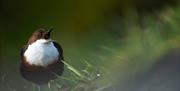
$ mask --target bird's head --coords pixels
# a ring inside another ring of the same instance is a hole
[[[41,43],[48,43],[52,41],[50,37],[51,33],[53,29],[52,28],[50,29],[40,28],[34,32],[29,39],[28,44],[32,44],[32,43],[37,41]]]

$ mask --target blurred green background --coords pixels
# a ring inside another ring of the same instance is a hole
[[[22,46],[26,44],[29,37],[37,28],[44,27],[48,28],[53,26],[55,30],[52,33],[52,38],[60,43],[64,50],[65,59],[68,64],[64,73],[63,78],[58,79],[58,83],[52,84],[53,88],[51,89],[47,88],[47,86],[43,86],[41,90],[44,91],[116,91],[179,91],[180,74],[178,70],[180,66],[179,58],[180,38],[180,5],[178,0],[98,0],[29,0],[25,1],[21,0],[1,0],[0,3],[0,79],[0,91],[33,91],[33,85],[22,78],[19,73],[20,53]],[[68,68],[71,65],[75,71]],[[80,76],[76,73],[82,74]]]

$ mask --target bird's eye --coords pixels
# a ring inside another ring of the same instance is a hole
[[[49,39],[49,37],[46,33],[44,36],[44,39]]]

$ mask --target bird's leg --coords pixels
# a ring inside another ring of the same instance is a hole
[[[58,91],[61,91],[62,86],[61,85],[57,83],[56,86]]]
[[[33,91],[36,91],[36,85],[34,84],[32,84],[33,88]]]
[[[41,87],[39,85],[38,87],[38,91],[41,91]]]
[[[49,90],[51,90],[51,80],[50,82],[49,80],[48,85]]]

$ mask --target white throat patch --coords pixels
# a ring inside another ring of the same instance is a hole
[[[58,60],[58,55],[59,55],[58,51],[54,45],[53,42],[43,39],[38,39],[40,40],[36,40],[34,43],[30,44],[24,54],[24,55],[26,58],[26,60],[29,64],[34,65],[42,66],[46,66]]]

